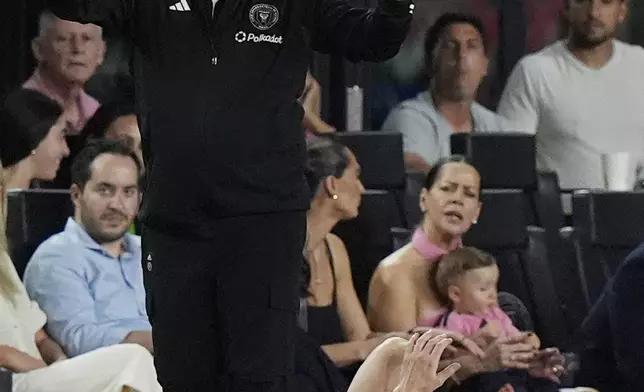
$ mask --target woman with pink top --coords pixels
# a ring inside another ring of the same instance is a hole
[[[477,220],[482,206],[479,198],[480,188],[480,175],[462,156],[453,156],[438,161],[429,171],[420,195],[420,206],[423,216],[421,224],[415,231],[411,242],[382,261],[375,271],[370,284],[367,312],[368,319],[373,329],[383,331],[413,330],[424,320],[442,309],[440,294],[427,283],[432,276],[434,263],[448,253],[462,247],[462,237]],[[529,341],[532,335],[528,333],[520,333],[514,336],[503,336],[493,340],[484,348],[485,354],[483,358],[464,351],[453,354],[461,367],[454,378],[459,383],[481,373],[499,371],[505,369],[534,369],[545,377],[556,378],[561,369],[553,365],[558,353],[552,351],[536,352]]]

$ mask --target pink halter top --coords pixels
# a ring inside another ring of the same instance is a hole
[[[414,248],[427,260],[431,262],[437,261],[441,257],[445,255],[448,251],[441,248],[437,245],[429,240],[428,236],[425,233],[422,228],[418,227],[415,231],[412,237],[411,243]],[[451,249],[455,249],[461,247],[463,242],[459,239],[452,244]]]

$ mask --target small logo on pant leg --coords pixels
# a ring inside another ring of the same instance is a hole
[[[152,262],[152,254],[150,253],[148,253],[146,257],[146,269],[150,272],[151,272],[153,267]]]

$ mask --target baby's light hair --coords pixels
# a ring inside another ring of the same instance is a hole
[[[488,253],[473,247],[461,247],[445,255],[434,265],[433,282],[431,282],[435,288],[440,298],[445,304],[449,304],[448,290],[449,286],[456,284],[457,280],[461,277],[468,271],[480,268],[496,265],[496,260],[492,255]]]

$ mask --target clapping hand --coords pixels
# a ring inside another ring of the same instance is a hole
[[[436,336],[432,329],[420,336],[416,333],[409,341],[406,348],[401,369],[401,380],[393,392],[432,392],[440,387],[461,368],[458,363],[452,363],[443,370],[438,373],[438,368],[441,357],[446,348],[452,343],[452,339],[443,334]]]

